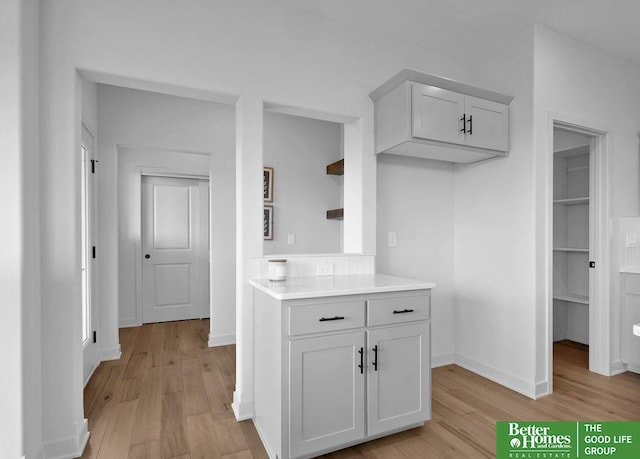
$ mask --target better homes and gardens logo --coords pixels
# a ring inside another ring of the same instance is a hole
[[[496,459],[540,459],[597,458],[636,459],[640,458],[640,422],[534,422],[513,421],[509,422],[498,422],[496,426]]]
[[[497,457],[514,458],[572,458],[575,451],[573,444],[572,433],[575,433],[575,427],[557,423],[509,422],[504,423],[498,423],[497,436],[499,440],[497,446],[502,454]]]

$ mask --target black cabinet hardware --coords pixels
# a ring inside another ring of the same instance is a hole
[[[468,120],[469,126],[469,127],[468,131],[467,131],[469,135],[472,135],[472,115],[470,115]]]
[[[463,114],[463,117],[459,120],[462,121],[462,129],[460,129],[460,132],[465,133],[467,132],[466,127],[467,120],[466,119],[466,114]]]
[[[377,371],[378,363],[378,347],[376,344],[373,348],[374,356],[374,361],[372,362],[373,368],[374,366],[374,371]]]
[[[595,268],[596,266],[596,265],[595,261],[589,261],[589,268]]]
[[[145,259],[149,259],[150,258],[150,254],[145,254]]]
[[[358,366],[360,369],[360,373],[363,374],[364,372],[364,349],[365,348],[361,347],[358,352],[360,355],[360,363]]]
[[[395,310],[394,309],[393,314],[398,314],[409,313],[414,312],[414,309],[406,309],[402,310]]]
[[[323,317],[318,320],[321,322],[328,321],[343,320],[346,318],[342,316],[334,316],[336,317],[328,318]]]

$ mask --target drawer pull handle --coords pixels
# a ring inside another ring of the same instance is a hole
[[[346,318],[342,316],[333,316],[335,317],[327,318],[323,317],[318,320],[321,322],[328,321],[343,320]]]
[[[374,356],[374,361],[372,362],[373,368],[374,366],[374,371],[377,371],[378,369],[378,347],[376,344],[373,348]]]
[[[402,310],[395,310],[394,309],[393,314],[398,314],[409,313],[414,312],[414,309],[406,309]]]
[[[360,373],[363,374],[364,372],[364,349],[365,348],[361,347],[358,352],[360,355],[360,363],[358,366],[360,369]]]

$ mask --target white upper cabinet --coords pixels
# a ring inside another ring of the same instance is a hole
[[[369,95],[374,100],[375,116],[375,152],[396,154],[455,162],[469,163],[495,156],[505,155],[509,147],[509,134],[508,107],[512,97],[446,79],[405,69]]]

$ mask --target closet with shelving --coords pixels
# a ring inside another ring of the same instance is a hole
[[[589,145],[564,148],[554,151],[553,169],[554,173],[553,194],[553,318],[554,341],[566,339],[584,344],[589,344],[589,238],[590,170],[590,149]]]

